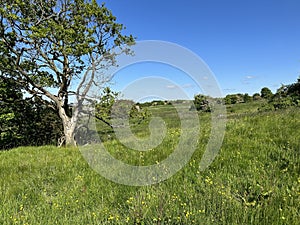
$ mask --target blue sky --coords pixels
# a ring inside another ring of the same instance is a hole
[[[201,57],[210,68],[214,74],[224,95],[231,93],[246,93],[253,94],[260,91],[262,87],[268,86],[273,92],[283,84],[289,84],[295,82],[300,74],[300,0],[253,0],[249,1],[233,0],[188,0],[182,1],[172,0],[121,0],[106,0],[106,5],[113,13],[117,17],[117,21],[125,25],[127,34],[133,34],[139,41],[146,40],[160,40],[172,42],[189,49]],[[127,84],[140,77],[153,75],[154,76],[162,75],[171,80],[175,80],[190,96],[201,92],[187,76],[173,69],[168,70],[163,66],[144,64],[133,68],[125,69],[115,75],[113,89],[118,90],[123,88]]]

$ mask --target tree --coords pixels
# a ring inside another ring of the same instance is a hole
[[[16,108],[23,103],[19,101],[22,100],[23,95],[19,86],[15,85],[12,79],[1,79],[0,86],[0,149],[6,149],[12,147],[12,141],[14,138],[17,143],[20,138],[19,132],[20,128],[18,117],[18,112]],[[24,107],[23,108],[24,111]]]
[[[273,96],[270,102],[274,107],[276,109],[288,108],[289,107],[294,105],[295,106],[300,106],[300,78],[298,78],[296,83],[291,84],[287,85],[282,85]]]
[[[265,87],[261,89],[261,96],[262,98],[270,100],[273,96],[273,93],[272,92],[269,88]]]
[[[244,103],[247,103],[252,101],[252,97],[247,93],[246,92],[243,96],[243,99]]]
[[[297,80],[297,82],[289,85],[287,85],[287,94],[291,96],[293,99],[297,101],[298,100],[300,100],[300,76]]]
[[[99,120],[103,122],[107,125],[111,127],[112,126],[110,122],[112,111],[113,104],[114,104],[119,93],[113,91],[108,87],[107,87],[103,89],[103,93],[101,99],[101,101],[96,103],[95,106],[95,117]]]
[[[261,100],[261,97],[259,93],[254,93],[252,97],[254,101]]]
[[[238,98],[237,94],[230,94],[226,95],[226,96],[224,100],[226,105],[230,104],[234,104],[238,103]]]
[[[137,121],[137,123],[140,123],[146,119],[150,116],[148,111],[144,109],[137,103],[131,100],[119,99],[118,98],[119,93],[117,92],[112,91],[109,87],[105,87],[103,91],[102,98],[101,96],[101,101],[98,101],[95,105],[95,116],[96,118],[112,128],[113,128],[113,124],[112,126],[111,121],[113,118],[123,118],[127,116],[132,120]]]
[[[122,24],[116,23],[116,19],[104,4],[98,5],[96,0],[50,0],[46,1],[36,0],[2,0],[0,4],[0,68],[1,76],[11,78],[30,94],[40,99],[43,104],[47,104],[57,111],[63,125],[65,144],[70,145],[76,145],[74,138],[76,126],[81,109],[89,91],[94,84],[100,86],[109,81],[110,77],[102,72],[105,68],[116,65],[115,55],[123,53],[130,54],[129,46],[135,42],[132,36],[122,35],[124,28]],[[71,108],[69,100],[71,95],[75,95],[77,104]],[[78,84],[76,89],[71,88],[76,84]],[[118,52],[114,51],[118,46]],[[49,91],[51,87],[54,91]]]
[[[13,79],[1,77],[0,88],[0,149],[7,149],[18,146],[33,145],[56,144],[58,139],[62,133],[62,125],[58,115],[54,110],[41,103],[38,98],[24,98],[21,88],[18,84],[15,83]]]
[[[195,95],[194,98],[193,102],[194,104],[191,108],[192,111],[194,108],[194,106],[196,110],[199,111],[207,112],[211,112],[211,108],[209,104],[210,104],[209,101],[209,97],[201,94],[197,94],[199,95]]]

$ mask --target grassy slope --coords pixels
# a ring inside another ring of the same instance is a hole
[[[281,111],[260,113],[256,113],[257,103],[231,106],[228,115],[227,132],[220,153],[208,170],[199,173],[198,166],[209,136],[209,122],[207,114],[200,115],[202,130],[198,148],[189,164],[168,180],[157,185],[142,187],[133,187],[116,184],[107,180],[91,170],[77,149],[59,149],[53,146],[17,148],[0,154],[0,224],[156,224],[290,224],[298,224],[300,199],[300,145],[299,141],[300,133],[300,108]],[[161,151],[169,152],[168,148],[176,143],[178,128],[170,126],[169,136],[161,146]],[[136,153],[122,155],[124,161],[136,157],[139,163],[141,157],[150,163],[165,156],[156,157],[157,152],[146,157]],[[111,140],[106,143],[109,150],[113,154],[120,156],[120,145],[115,141]],[[170,108],[160,108],[161,115],[170,113]]]

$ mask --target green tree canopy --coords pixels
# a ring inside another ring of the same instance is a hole
[[[134,38],[130,35],[123,35],[124,26],[116,22],[116,17],[103,5],[98,5],[96,0],[48,0],[44,1],[38,0],[2,0],[0,4],[0,72],[2,77],[10,77],[31,95],[40,98],[41,102],[45,103],[45,97],[49,100],[58,113],[62,121],[64,132],[65,143],[72,145],[76,144],[74,140],[75,130],[79,112],[90,88],[94,85],[100,86],[109,81],[111,77],[102,72],[108,67],[116,65],[115,55],[123,53],[130,53],[128,46],[134,43]],[[76,95],[77,105],[71,109],[69,100],[71,95]]]
[[[211,110],[209,99],[209,97],[201,94],[197,94],[199,95],[195,95],[194,98],[193,102],[194,104],[191,108],[192,111],[194,108],[194,106],[197,111],[210,112]]]
[[[269,88],[265,87],[261,89],[261,97],[267,99],[271,99],[273,97],[273,93],[272,92]]]
[[[21,88],[13,79],[1,77],[0,88],[0,149],[7,149],[22,145],[34,145],[55,144],[62,134],[62,123],[56,111],[44,104],[42,104],[38,98],[24,98]]]

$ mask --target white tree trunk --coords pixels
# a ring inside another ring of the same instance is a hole
[[[64,128],[65,144],[67,146],[76,146],[75,135],[75,131],[74,127],[72,123],[72,120],[68,120],[70,121],[64,122]]]
[[[77,145],[75,139],[75,129],[76,127],[78,114],[76,108],[74,111],[72,117],[69,117],[66,112],[64,107],[59,107],[59,115],[62,120],[63,126],[64,135],[64,139],[60,145],[71,146],[75,146]]]

